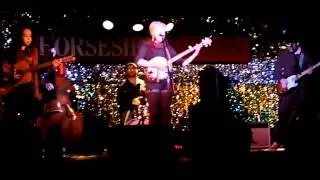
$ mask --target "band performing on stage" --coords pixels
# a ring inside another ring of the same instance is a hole
[[[44,58],[39,58],[39,48],[34,44],[32,28],[24,27],[20,31],[21,36],[18,42],[11,47],[6,53],[1,55],[2,69],[0,93],[2,104],[0,113],[3,129],[1,133],[5,133],[6,140],[4,140],[8,148],[3,150],[7,153],[17,154],[21,146],[30,147],[27,152],[38,154],[39,158],[56,159],[66,156],[67,148],[71,141],[80,136],[74,132],[79,133],[83,128],[82,115],[73,104],[69,92],[74,90],[74,86],[66,77],[66,64],[77,61],[74,55],[58,57],[55,49],[52,45],[46,49]],[[123,83],[118,85],[115,101],[118,106],[118,111],[121,127],[134,125],[141,126],[166,126],[171,127],[171,112],[172,98],[176,92],[173,76],[174,65],[185,67],[192,63],[205,47],[211,46],[211,36],[201,40],[195,45],[179,53],[168,41],[165,22],[154,21],[149,24],[150,38],[140,44],[133,62],[129,62],[124,66],[125,76]],[[273,151],[283,147],[287,149],[291,149],[298,126],[297,122],[313,117],[314,113],[309,107],[312,100],[310,77],[319,65],[315,63],[301,45],[299,39],[293,39],[287,42],[286,50],[279,55],[275,66],[275,78],[278,83],[277,88],[279,96],[279,107],[278,111],[279,119],[275,127],[275,133],[272,144],[269,150]],[[219,96],[223,95],[214,89],[219,85],[218,79],[211,79],[211,68],[208,74],[201,74],[202,78],[200,84],[201,107],[208,108],[204,112],[197,107],[197,117],[207,118],[207,111],[221,113],[222,111],[217,112],[217,108],[223,107]],[[214,96],[215,101],[220,103],[214,105],[215,110],[210,111],[211,105],[210,99]],[[194,113],[191,117],[193,123],[197,124]],[[39,139],[33,139],[33,135],[38,133]],[[209,87],[210,91],[204,89]],[[77,136],[73,138],[70,134]],[[215,75],[219,74],[214,70]],[[143,72],[138,71],[143,68]]]

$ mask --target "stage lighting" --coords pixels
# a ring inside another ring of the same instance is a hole
[[[108,30],[109,30],[113,29],[114,25],[111,21],[107,20],[105,20],[102,25],[103,25],[104,28]]]
[[[168,23],[166,26],[166,31],[168,32],[172,30],[174,26],[174,24],[172,23]]]
[[[133,25],[132,29],[135,31],[142,31],[144,27],[143,26],[142,24],[137,24]]]

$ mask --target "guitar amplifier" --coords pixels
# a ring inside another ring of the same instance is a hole
[[[256,125],[251,125],[252,136],[252,140],[251,147],[253,149],[257,149],[266,148],[270,147],[271,143],[271,141],[270,128],[268,124],[254,124]]]

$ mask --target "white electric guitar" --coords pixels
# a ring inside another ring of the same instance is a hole
[[[152,65],[152,67],[146,69],[145,72],[146,77],[150,80],[160,80],[167,79],[168,77],[168,68],[171,72],[171,64],[178,60],[190,53],[194,51],[197,47],[201,46],[202,47],[206,47],[211,46],[212,41],[210,36],[209,38],[207,37],[203,39],[202,39],[201,43],[197,44],[194,46],[180,53],[168,60],[166,58],[158,56],[153,58],[150,60],[149,61]]]
[[[283,88],[283,86],[280,81],[278,84],[277,87],[279,93],[282,93],[298,86],[298,82],[297,81],[314,70],[316,68],[320,66],[320,62],[318,62],[318,63],[309,68],[305,70],[301,73],[297,75],[293,75],[288,77],[288,78],[285,79],[286,83],[286,88]]]

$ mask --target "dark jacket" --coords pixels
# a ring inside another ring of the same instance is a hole
[[[279,55],[278,59],[275,64],[275,78],[278,83],[281,79],[288,78],[289,76],[298,74],[305,70],[309,67],[311,67],[313,63],[309,55],[305,52],[303,52],[304,54],[304,58],[302,68],[300,68],[299,63],[299,56],[298,58],[295,54],[288,52],[290,51],[285,51]],[[279,112],[286,111],[291,111],[291,107],[296,107],[300,105],[305,103],[307,99],[306,95],[307,95],[309,75],[307,75],[297,82],[299,82],[299,83],[298,87],[292,89],[284,93],[280,94],[279,99]]]
[[[145,97],[144,91],[141,88],[141,83],[137,82],[137,85],[132,84],[129,80],[125,80],[124,83],[121,84],[117,91],[117,102],[119,106],[119,113],[121,113],[125,111],[132,110],[134,109],[134,106],[132,104],[132,100],[137,97],[140,96]],[[140,99],[142,104],[144,104],[146,103],[142,100],[145,98],[141,98],[143,99]],[[142,83],[142,80],[141,81]]]

